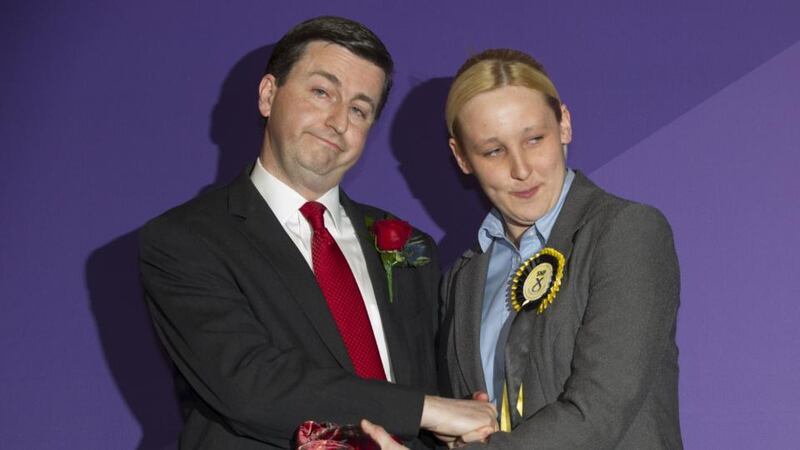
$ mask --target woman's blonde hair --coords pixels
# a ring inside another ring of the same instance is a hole
[[[558,122],[561,123],[561,102],[557,90],[540,63],[530,56],[520,51],[511,49],[489,49],[469,58],[458,71],[449,91],[446,104],[446,122],[450,135],[460,142],[458,119],[458,114],[467,102],[479,94],[506,86],[517,86],[529,88],[541,92],[555,115]]]

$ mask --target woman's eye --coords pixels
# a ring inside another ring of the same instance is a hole
[[[319,88],[314,88],[313,87],[312,92],[316,97],[323,97],[327,96],[327,92],[323,89]]]

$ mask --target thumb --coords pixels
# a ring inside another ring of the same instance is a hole
[[[382,450],[397,450],[404,449],[407,448],[397,443],[383,427],[374,424],[363,418],[360,425],[363,431],[369,436],[380,446]]]

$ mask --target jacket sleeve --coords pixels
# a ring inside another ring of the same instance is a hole
[[[241,291],[228,263],[196,233],[182,221],[161,218],[145,226],[140,233],[140,270],[146,298],[157,332],[171,359],[199,397],[232,432],[266,442],[284,442],[291,438],[297,426],[305,420],[330,421],[342,424],[355,423],[364,418],[383,425],[391,432],[405,438],[417,436],[424,395],[421,390],[379,381],[365,380],[338,367],[320,367],[312,363],[301,348],[277,344],[270,337],[269,324],[255,315],[250,302]],[[281,291],[267,301],[283,301]]]
[[[570,374],[558,399],[544,407],[520,424],[510,433],[495,433],[486,446],[498,449],[522,449],[579,448],[610,449],[615,448],[638,413],[666,361],[675,355],[674,342],[677,310],[679,301],[679,269],[670,227],[661,213],[653,208],[637,204],[629,204],[612,217],[596,239],[590,264],[584,269],[590,271],[589,294],[585,311],[576,336]]]

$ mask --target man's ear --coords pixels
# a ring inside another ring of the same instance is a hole
[[[473,171],[471,166],[469,162],[466,158],[463,151],[459,146],[455,138],[451,137],[448,142],[453,155],[456,160],[457,164],[464,174],[471,174]]]
[[[561,144],[569,144],[572,139],[572,135],[571,116],[569,111],[565,104],[561,104],[561,117],[562,115],[560,126],[560,140]]]
[[[273,103],[277,90],[277,80],[273,74],[266,74],[261,80],[259,86],[259,98],[258,105],[261,115],[266,118],[270,116]]]

